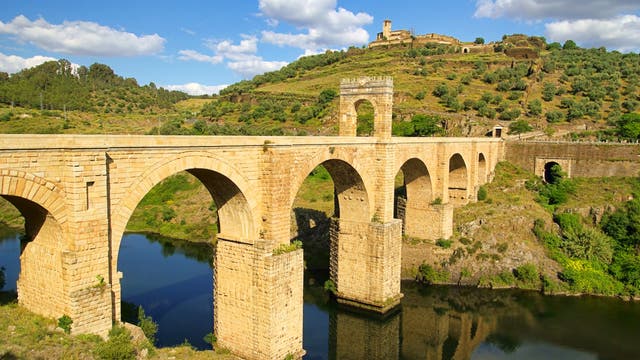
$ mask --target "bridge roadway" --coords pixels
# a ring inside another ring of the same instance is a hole
[[[504,145],[501,139],[479,138],[307,137],[237,137],[86,135],[1,135],[0,140],[0,194],[14,205],[25,218],[25,231],[30,239],[21,255],[21,272],[18,282],[19,302],[34,312],[55,318],[67,313],[73,320],[73,332],[105,335],[114,323],[120,321],[121,274],[117,267],[120,242],[128,220],[141,199],[160,181],[181,171],[187,171],[199,179],[209,191],[218,208],[219,230],[215,264],[214,328],[219,344],[246,358],[269,359],[302,354],[303,249],[274,256],[274,248],[290,242],[292,204],[303,181],[316,166],[324,165],[334,181],[338,207],[331,235],[330,270],[340,301],[383,313],[398,304],[400,299],[401,234],[429,239],[445,238],[451,235],[452,207],[474,201],[478,186],[490,180],[496,163],[503,158]],[[394,178],[402,171],[406,183],[407,199],[403,219],[394,219]]]

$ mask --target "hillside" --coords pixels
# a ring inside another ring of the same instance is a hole
[[[394,134],[402,136],[423,136],[443,133],[449,136],[483,136],[496,124],[514,127],[513,131],[529,131],[527,124],[548,134],[565,133],[602,139],[613,138],[617,135],[612,129],[622,115],[640,110],[640,56],[597,49],[580,49],[573,42],[545,44],[544,38],[512,35],[493,45],[493,51],[462,53],[460,47],[440,44],[408,44],[367,49],[356,48],[303,57],[279,70],[231,85],[212,98],[188,99],[185,94],[157,88],[153,84],[138,86],[135,80],[120,78],[107,65],[95,64],[72,73],[67,61],[50,62],[11,76],[0,73],[0,132],[183,134],[303,135],[336,134],[339,85],[341,79],[363,76],[392,76],[394,80]],[[427,115],[445,131],[417,132],[409,124],[415,115]],[[369,132],[372,108],[361,107],[359,111],[363,135]]]

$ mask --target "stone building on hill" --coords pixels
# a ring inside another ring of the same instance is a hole
[[[383,31],[377,34],[376,39],[367,46],[373,48],[381,46],[409,44],[416,46],[427,44],[429,43],[434,44],[448,45],[460,47],[460,52],[466,53],[493,52],[493,45],[489,45],[468,43],[464,43],[457,39],[451,36],[443,35],[434,33],[419,35],[414,35],[412,31],[406,30],[392,30],[392,21],[387,19],[383,23]]]

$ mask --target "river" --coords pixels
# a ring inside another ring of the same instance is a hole
[[[322,291],[320,280],[314,282],[312,274],[306,274],[304,302],[304,347],[307,352],[305,359],[588,359],[640,359],[640,303],[626,302],[612,298],[582,297],[551,297],[528,291],[443,287],[424,287],[413,282],[403,282],[402,290],[405,295],[400,309],[383,317],[357,313],[335,306]],[[128,233],[123,239],[119,255],[119,270],[123,272],[122,287],[123,300],[141,306],[159,325],[158,346],[168,346],[187,342],[201,349],[208,348],[202,338],[213,330],[211,247]],[[14,290],[19,271],[20,237],[12,233],[0,239],[0,266],[4,266],[7,280],[4,290]]]

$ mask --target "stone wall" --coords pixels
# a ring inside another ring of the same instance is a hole
[[[640,172],[640,145],[636,144],[604,143],[549,142],[540,142],[526,141],[522,142],[510,141],[506,143],[506,160],[534,173],[539,176],[544,176],[544,165],[548,162],[557,162],[570,177],[599,177],[622,176],[638,176]]]
[[[453,138],[397,139],[391,137],[386,103],[381,107],[386,124],[376,130],[376,137],[237,137],[6,135],[0,138],[0,195],[10,200],[26,218],[26,231],[33,239],[22,254],[21,263],[23,268],[18,285],[20,303],[37,313],[56,318],[66,314],[74,320],[72,332],[105,335],[113,323],[120,321],[121,278],[127,275],[118,271],[117,263],[122,235],[131,214],[148,191],[165,178],[181,171],[189,171],[205,185],[218,205],[221,232],[216,259],[215,331],[220,343],[247,358],[281,358],[302,353],[302,250],[275,256],[272,250],[290,241],[291,207],[302,182],[317,165],[324,164],[336,184],[340,221],[333,233],[331,268],[341,301],[383,313],[398,304],[400,297],[400,258],[402,225],[393,215],[394,177],[404,167],[414,169],[415,181],[410,187],[412,209],[405,217],[407,224],[419,225],[421,216],[435,219],[423,231],[444,236],[451,225],[446,212],[422,213],[412,210],[429,208],[429,202],[437,196],[448,204],[449,160],[456,153],[462,158],[466,169],[464,183],[467,189],[474,189],[486,179],[502,156],[502,140]]]

